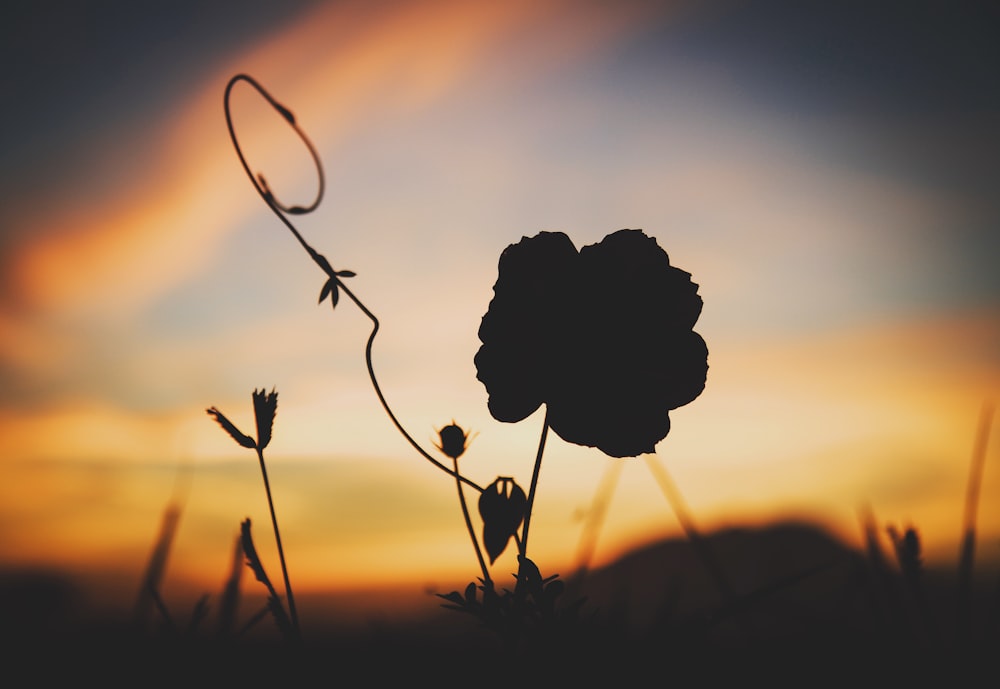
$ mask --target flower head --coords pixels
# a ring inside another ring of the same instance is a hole
[[[478,330],[482,344],[475,357],[478,378],[487,388],[491,415],[502,422],[518,422],[546,403],[550,427],[567,442],[598,448],[610,456],[625,457],[652,451],[670,430],[669,411],[692,401],[703,391],[708,370],[706,342],[693,330],[703,304],[689,273],[670,265],[667,253],[640,230],[623,229],[578,252],[566,234],[546,231],[507,247],[501,255],[493,298]]]
[[[222,428],[239,444],[244,447],[262,450],[270,443],[277,402],[277,394],[275,390],[267,394],[263,388],[259,391],[255,389],[252,395],[257,433],[256,441],[241,431],[223,414],[215,407],[208,408],[206,412],[217,421]]]
[[[252,396],[257,430],[257,441],[259,449],[263,450],[270,443],[277,402],[277,393],[273,388],[270,393],[266,393],[265,389],[257,390],[255,389]]]

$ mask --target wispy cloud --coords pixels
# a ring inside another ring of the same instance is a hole
[[[567,230],[579,247],[623,226],[645,228],[700,285],[706,304],[699,327],[709,343],[709,386],[697,403],[679,410],[664,454],[694,510],[706,519],[759,518],[792,505],[823,506],[851,520],[857,499],[872,498],[886,517],[930,509],[942,539],[951,516],[949,499],[930,500],[933,485],[960,485],[972,417],[982,397],[1000,386],[996,309],[958,311],[964,256],[949,243],[952,229],[981,219],[945,190],[867,162],[852,131],[761,108],[716,72],[678,60],[636,66],[620,57],[638,32],[678,11],[665,3],[457,2],[325,3],[250,51],[204,66],[163,128],[128,127],[116,145],[143,158],[141,173],[102,196],[53,195],[49,204],[16,211],[31,239],[14,249],[0,306],[0,347],[7,400],[0,405],[0,454],[13,472],[0,490],[6,524],[42,525],[17,536],[16,547],[42,559],[90,531],[104,533],[101,548],[141,560],[169,491],[163,478],[180,458],[224,458],[197,479],[176,554],[206,577],[218,577],[227,563],[234,528],[260,490],[253,465],[244,485],[230,471],[231,443],[203,416],[206,405],[240,409],[252,388],[277,385],[284,394],[273,445],[280,498],[287,491],[289,537],[316,569],[301,574],[318,582],[349,555],[357,567],[397,572],[397,562],[433,553],[449,564],[469,561],[449,486],[406,447],[380,409],[364,369],[363,346],[371,325],[349,305],[316,311],[321,278],[242,176],[225,129],[221,92],[233,73],[250,72],[295,112],[321,151],[331,182],[323,213],[302,221],[319,249],[359,273],[352,285],[383,319],[374,359],[395,409],[421,442],[452,418],[480,433],[466,460],[477,480],[530,473],[540,419],[513,425],[492,421],[472,365],[478,323],[489,302],[500,250],[541,229]],[[584,450],[552,442],[537,536],[540,551],[573,556],[574,513],[587,504],[605,465]],[[296,201],[316,184],[300,143],[248,89],[235,93],[238,130],[251,158],[283,197]],[[607,524],[609,540],[671,528],[669,512],[640,464],[626,470]],[[280,474],[283,457],[306,457],[298,473]],[[366,524],[365,536],[338,528],[348,519]],[[112,179],[115,155],[91,170]],[[404,517],[423,509],[417,524]]]
[[[222,87],[233,73],[250,72],[309,122],[310,135],[325,145],[333,145],[385,109],[402,112],[423,108],[484,72],[523,79],[528,66],[535,75],[611,43],[643,16],[636,8],[613,11],[599,3],[516,3],[405,2],[384,4],[340,3],[325,5],[249,53],[214,67],[199,84],[191,84],[189,101],[182,103],[164,131],[132,130],[138,141],[121,140],[116,143],[142,151],[146,159],[141,177],[105,197],[63,201],[56,194],[52,205],[24,218],[34,239],[21,248],[14,261],[13,292],[7,295],[27,308],[131,312],[166,290],[211,266],[224,236],[235,231],[251,210],[260,211],[239,176],[220,112]],[[250,148],[263,159],[281,157],[276,148],[295,140],[279,136],[270,113],[258,107],[255,118],[238,117],[242,136],[256,145]],[[310,167],[292,174],[291,184],[309,182]],[[98,163],[93,174],[106,173]]]

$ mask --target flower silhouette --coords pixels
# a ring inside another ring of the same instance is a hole
[[[260,449],[264,449],[269,443],[271,439],[274,418],[276,413],[277,401],[277,393],[273,388],[271,393],[267,393],[264,388],[254,391],[252,396],[255,415],[255,420],[257,431],[257,444]]]
[[[267,393],[265,389],[259,390],[255,389],[252,396],[257,434],[257,440],[243,433],[223,414],[215,406],[206,410],[237,443],[246,448],[262,450],[267,447],[271,439],[274,419],[277,405],[277,393],[273,388],[271,393]]]
[[[478,330],[482,344],[475,357],[478,378],[488,390],[490,414],[499,421],[518,422],[546,403],[549,426],[565,441],[597,448],[616,458],[651,452],[670,430],[669,411],[693,401],[704,389],[708,367],[706,343],[693,329],[703,304],[689,273],[670,265],[667,253],[641,230],[623,229],[578,252],[566,234],[546,231],[507,247],[500,256],[493,298]]]

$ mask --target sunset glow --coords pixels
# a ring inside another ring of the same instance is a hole
[[[246,180],[224,124],[223,91],[233,74],[251,74],[293,112],[323,160],[327,193],[317,212],[294,219],[303,236],[338,269],[358,273],[344,283],[380,319],[372,366],[393,412],[417,443],[438,458],[436,431],[452,421],[475,434],[460,468],[481,486],[502,475],[529,485],[543,413],[511,425],[491,418],[473,360],[503,248],[542,230],[566,231],[578,249],[622,228],[644,229],[697,284],[705,305],[697,328],[708,344],[708,383],[701,397],[671,413],[672,429],[653,457],[672,477],[701,529],[798,519],[815,521],[853,545],[861,545],[860,510],[871,507],[880,523],[919,527],[929,562],[949,566],[957,557],[968,474],[982,409],[1000,394],[1000,297],[995,273],[997,201],[947,179],[914,142],[958,151],[958,135],[937,121],[871,106],[858,95],[820,108],[776,74],[738,70],[739,56],[695,30],[712,19],[697,3],[623,2],[316,2],[191,71],[150,73],[147,92],[118,91],[87,164],[45,157],[48,166],[71,165],[80,188],[54,188],[8,202],[0,300],[0,363],[5,392],[0,411],[0,564],[132,577],[136,590],[167,505],[183,507],[164,589],[179,595],[222,588],[242,518],[252,518],[260,553],[278,571],[259,467],[254,452],[237,446],[204,412],[215,405],[244,430],[253,429],[252,391],[260,387],[280,393],[273,440],[265,453],[292,576],[302,592],[386,586],[436,590],[474,580],[478,570],[451,480],[412,449],[380,406],[364,361],[371,323],[349,298],[316,304],[324,276]],[[617,460],[550,435],[539,483],[530,547],[544,571],[569,573],[577,564],[586,517],[611,462],[624,463],[596,541],[592,566],[608,563],[634,546],[684,532],[644,458]],[[234,121],[252,164],[289,206],[312,199],[318,182],[310,158],[295,134],[245,83],[233,90]],[[984,467],[977,561],[1000,565],[1000,503],[1000,464],[994,432]],[[145,120],[154,102],[160,79],[178,96]],[[517,567],[512,547],[493,566],[499,580]]]

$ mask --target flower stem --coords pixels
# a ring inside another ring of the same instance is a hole
[[[282,571],[289,608],[289,613],[296,636],[302,638],[294,599],[288,574],[271,492],[262,449],[256,448],[265,488]]]
[[[377,381],[372,362],[372,348],[375,337],[379,329],[379,321],[371,311],[338,279],[341,289],[372,322],[373,326],[366,345],[365,355],[367,367],[370,379],[380,402],[384,410],[397,429],[417,452],[434,465],[460,482],[466,484],[481,494],[484,488],[469,479],[461,475],[457,468],[452,469],[443,464],[432,456],[417,443],[404,428],[391,410]]]
[[[459,479],[458,461],[456,456],[453,460],[456,483],[460,504],[468,531],[474,547],[479,564],[483,573],[484,582],[490,585],[491,579],[487,566],[483,557],[479,543],[476,537],[474,529],[463,491],[462,483]]]
[[[544,420],[538,449],[532,475],[527,501],[521,539],[519,546],[521,556],[527,558],[528,537],[530,521],[539,473],[549,426],[548,420],[550,415],[546,405],[546,412]]]

